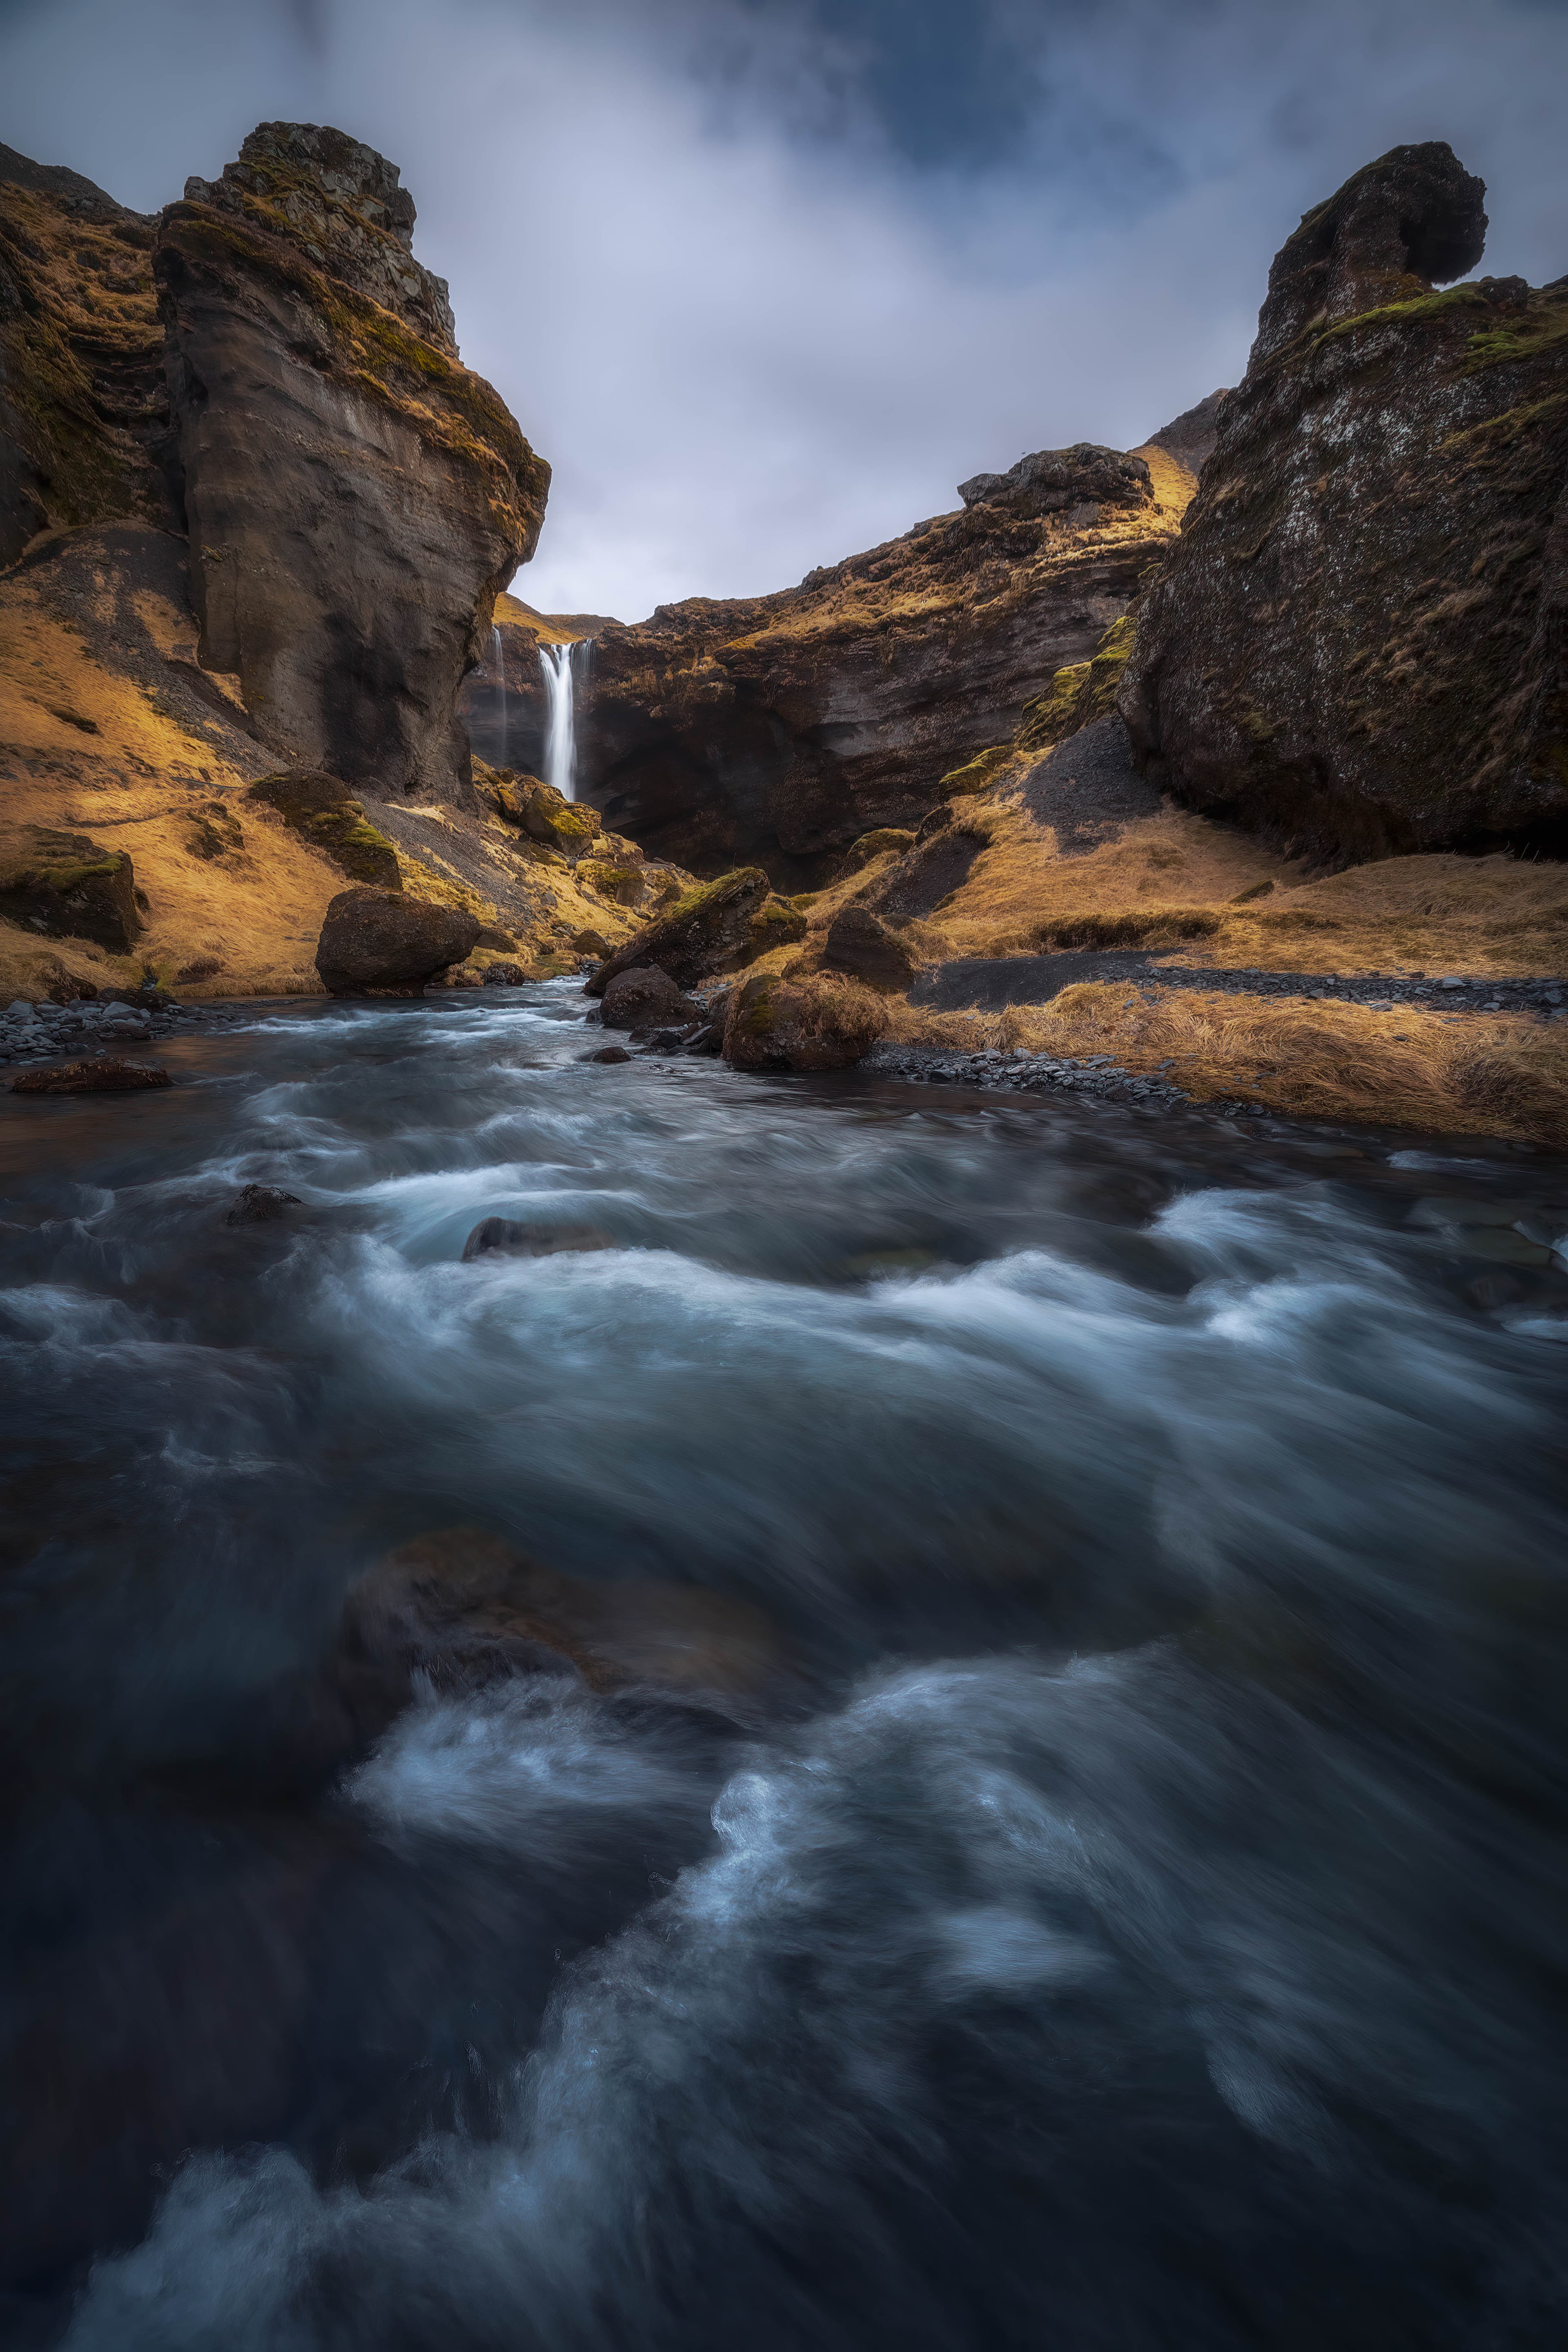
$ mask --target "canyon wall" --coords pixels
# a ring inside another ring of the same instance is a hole
[[[636,627],[600,626],[595,634],[578,711],[580,787],[618,831],[701,872],[759,862],[784,888],[817,880],[849,843],[873,828],[912,824],[938,799],[942,778],[1013,734],[1025,705],[1060,667],[1087,656],[1173,541],[1208,427],[1198,419],[1184,454],[1152,444],[1130,455],[1089,445],[1030,456],[1006,474],[977,476],[963,486],[963,509],[923,522],[900,538],[811,574],[796,588],[746,601],[686,600]]]
[[[1568,850],[1568,279],[1534,290],[1519,278],[1483,278],[1434,291],[1482,257],[1485,190],[1440,142],[1392,150],[1305,217],[1275,260],[1246,380],[1224,403],[1217,441],[1179,539],[1144,601],[1121,704],[1145,772],[1192,807],[1233,820],[1323,866],[1443,848]]]
[[[459,364],[445,287],[412,257],[413,204],[392,165],[344,134],[307,125],[263,124],[216,184],[195,180],[162,216],[153,251],[204,667],[237,676],[252,717],[297,758],[384,798],[411,793],[462,800],[469,790],[468,745],[454,705],[464,672],[481,656],[495,598],[537,541],[549,478],[494,390]]]

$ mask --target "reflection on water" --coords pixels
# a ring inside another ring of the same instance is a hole
[[[161,1098],[3,1105],[6,1786],[5,2028],[21,2125],[5,2167],[6,2324],[15,2341],[98,2348],[778,2346],[1531,2346],[1561,2343],[1563,1405],[1568,1177],[1547,1160],[943,1095],[857,1080],[758,1081],[702,1062],[591,1066],[581,997],[563,985],[491,1002],[280,1011],[169,1054],[188,1083]],[[492,1529],[574,1579],[694,1583],[763,1612],[789,1668],[755,1702],[592,1689],[563,1668],[468,1695],[432,1691],[347,1771],[300,1727],[348,1584],[388,1547],[461,1520]],[[458,1263],[470,1228],[489,1214],[605,1230],[615,1251]],[[248,1181],[300,1195],[289,1219],[230,1229],[224,1212]]]

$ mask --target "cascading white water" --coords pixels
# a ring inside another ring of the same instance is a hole
[[[497,764],[504,767],[507,763],[508,740],[507,692],[503,643],[499,626],[492,625],[491,639],[492,657],[500,698],[498,743],[499,757]]]
[[[568,802],[575,799],[575,756],[574,692],[574,656],[578,649],[576,644],[540,645],[539,655],[545,679],[549,703],[549,719],[546,750],[546,781],[560,791]]]

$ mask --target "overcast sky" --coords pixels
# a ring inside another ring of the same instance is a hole
[[[0,138],[45,162],[67,163],[147,211],[178,194],[187,173],[216,176],[258,119],[331,121],[390,155],[417,199],[417,254],[450,281],[464,358],[494,382],[555,474],[540,552],[515,585],[534,604],[637,617],[677,596],[765,592],[953,506],[958,479],[1082,437],[1126,446],[1243,369],[1269,258],[1303,210],[1392,143],[1442,136],[1489,184],[1487,269],[1542,281],[1568,272],[1568,4],[1546,0],[0,0]]]

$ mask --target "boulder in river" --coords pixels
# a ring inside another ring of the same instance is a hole
[[[121,1093],[170,1087],[172,1081],[169,1072],[161,1066],[138,1065],[110,1056],[79,1060],[24,1071],[12,1080],[11,1091],[25,1095],[79,1095],[93,1093]]]
[[[477,918],[463,908],[411,898],[400,893],[357,887],[336,895],[327,908],[316,952],[316,968],[324,984],[334,995],[369,992],[417,993],[441,972],[462,961],[473,948],[479,928]]]
[[[703,1008],[690,998],[658,966],[637,966],[619,972],[605,989],[602,1018],[605,1027],[632,1031],[668,1025],[686,1026],[703,1021]]]
[[[299,1197],[276,1187],[250,1183],[244,1187],[226,1214],[224,1223],[230,1227],[280,1222],[289,1207],[302,1205]]]
[[[768,972],[747,979],[731,999],[723,1041],[723,1056],[736,1068],[758,1071],[824,1071],[849,1066],[858,1062],[884,1033],[887,1020],[878,996],[851,980],[813,975],[795,982]]]
[[[587,982],[588,993],[603,996],[612,980],[635,966],[658,965],[681,988],[692,987],[709,974],[726,969],[755,951],[751,937],[752,919],[771,894],[770,878],[761,866],[742,867],[682,893],[668,911],[610,958]]]

